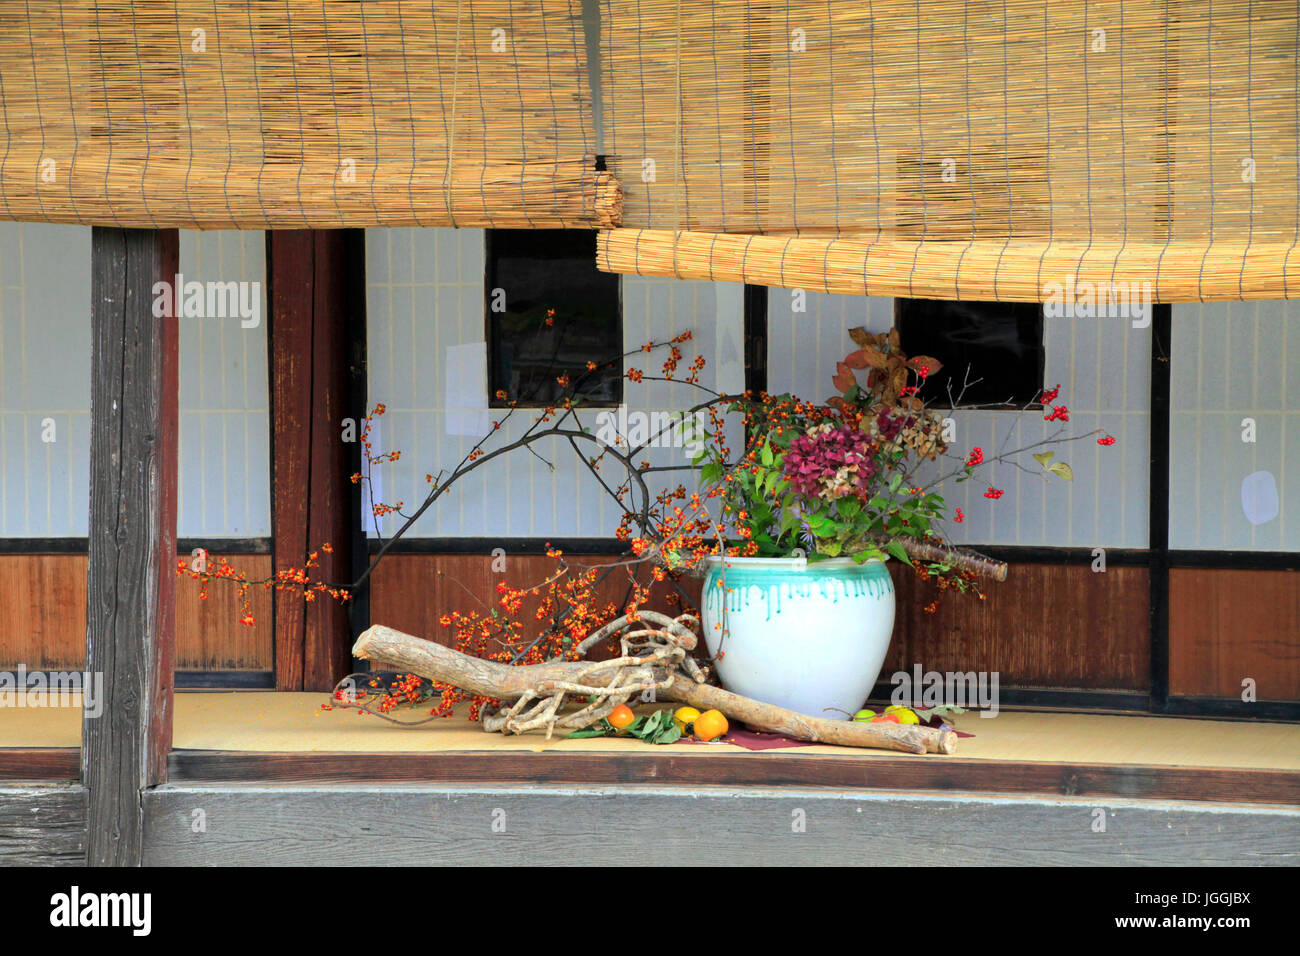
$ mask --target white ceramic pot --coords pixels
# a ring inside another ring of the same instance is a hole
[[[895,610],[895,592],[886,566],[876,559],[859,565],[851,559],[833,559],[810,563],[802,558],[712,558],[706,578],[703,596],[703,626],[707,648],[715,659],[723,687],[736,693],[814,717],[845,719],[860,709],[875,685],[891,639]]]

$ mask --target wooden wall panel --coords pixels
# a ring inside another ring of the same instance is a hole
[[[1240,699],[1243,678],[1255,679],[1257,700],[1300,700],[1300,573],[1287,571],[1203,569],[1177,568],[1170,570],[1170,694]]]
[[[35,554],[31,555],[0,555],[0,622],[0,668],[14,668],[21,662],[29,669],[82,669],[85,657],[87,560],[86,554]],[[251,591],[255,627],[240,625],[235,589],[219,582],[210,587],[208,601],[199,601],[199,584],[187,577],[176,581],[177,670],[272,670],[271,594],[260,587]],[[252,577],[270,576],[271,558],[267,554],[224,555]]]
[[[1148,675],[1147,573],[1144,567],[1113,567],[1098,575],[1085,566],[1017,565],[984,603],[954,595],[942,600],[936,615],[925,615],[921,607],[933,597],[933,587],[895,567],[899,612],[885,674],[921,663],[926,670],[997,670],[1004,685],[1145,691]],[[529,582],[544,580],[553,562],[543,556],[507,557],[507,572],[494,575],[490,556],[398,554],[385,557],[375,572],[370,619],[447,645],[452,634],[438,624],[438,617],[452,610],[468,611],[477,606],[472,594],[491,596],[498,581]],[[699,580],[691,580],[692,594],[698,596]],[[592,564],[612,559],[587,558]]]
[[[1006,583],[990,590],[986,603],[950,595],[932,617],[921,610],[934,589],[895,567],[899,612],[885,674],[920,663],[928,670],[998,670],[1003,685],[1145,691],[1148,662],[1146,568],[1113,566],[1102,575],[1083,567],[1013,564]],[[1290,572],[1173,569],[1171,611],[1171,694],[1238,698],[1242,677],[1255,677],[1261,700],[1300,700],[1300,575]],[[86,555],[0,555],[0,667],[81,668],[84,659]],[[375,572],[371,619],[446,644],[452,639],[437,619],[451,609],[467,611],[479,605],[464,588],[491,601],[497,581],[541,582],[554,564],[543,555],[507,556],[507,573],[492,573],[490,556],[399,554],[387,556]],[[207,602],[199,602],[197,582],[182,578],[177,593],[177,666],[181,669],[271,670],[273,658],[269,593],[253,591],[254,628],[239,625],[234,590],[215,584]],[[254,576],[269,572],[269,555],[227,555]],[[608,599],[618,601],[622,595],[607,585]]]
[[[1013,564],[1004,583],[988,586],[986,601],[950,592],[940,598],[934,585],[918,580],[911,570],[892,562],[891,569],[897,588],[897,613],[894,637],[881,679],[885,681],[894,670],[910,670],[919,662],[925,671],[998,671],[1000,686],[1146,691],[1149,679],[1148,573],[1146,567],[1114,566],[1095,574],[1087,565]],[[938,597],[938,608],[933,615],[924,613],[924,605]]]
[[[272,592],[260,587],[250,588],[251,610],[256,623],[250,627],[239,623],[241,608],[236,588],[224,582],[215,582],[210,586],[207,600],[199,600],[200,584],[187,576],[178,580],[177,607],[177,668],[183,670],[269,670],[273,668],[272,639],[273,633]],[[272,560],[270,554],[223,555],[253,579],[270,577]]]
[[[29,669],[80,669],[84,664],[86,637],[86,594],[88,559],[87,554],[60,554],[26,555],[0,555],[0,658],[0,667],[8,669],[22,663]]]
[[[516,588],[544,582],[556,567],[555,560],[542,555],[506,555],[505,571],[493,572],[491,555],[441,554],[405,554],[387,555],[375,569],[371,597],[371,623],[386,625],[449,646],[454,644],[454,632],[440,625],[439,617],[452,611],[484,611],[484,601],[489,608],[495,606],[497,584],[503,581]],[[616,571],[597,592],[601,600],[620,604],[626,599],[627,577]],[[697,579],[685,579],[681,586],[698,607],[701,582]],[[604,564],[618,559],[612,557],[569,555],[572,561],[590,565]],[[666,605],[657,603],[650,606],[667,613],[679,613]],[[531,610],[526,606],[519,618],[526,622],[533,620]]]

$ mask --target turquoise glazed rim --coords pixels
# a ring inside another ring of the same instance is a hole
[[[874,558],[860,564],[850,558],[834,558],[811,562],[804,558],[741,558],[712,555],[706,558],[709,579],[722,577],[725,563],[725,574],[728,585],[771,584],[773,580],[793,576],[798,578],[889,579],[890,575],[883,561]]]
[[[767,617],[771,618],[773,610],[779,612],[783,596],[807,598],[817,596],[836,602],[842,597],[883,599],[894,591],[891,577],[884,563],[876,558],[859,564],[851,559],[838,558],[809,563],[804,558],[762,558],[744,559],[726,558],[725,577],[722,557],[710,555],[703,596],[706,607],[713,609],[722,601],[722,590],[716,585],[725,581],[727,611],[735,612],[747,607],[754,592],[766,597]]]

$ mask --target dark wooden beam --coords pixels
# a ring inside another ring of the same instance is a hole
[[[1169,492],[1171,455],[1172,305],[1158,304],[1153,307],[1150,383],[1149,492],[1149,567],[1150,703],[1152,712],[1161,713],[1168,710],[1170,689],[1170,605]]]
[[[1018,761],[881,755],[868,758],[802,754],[686,754],[667,746],[647,753],[505,752],[382,753],[258,752],[179,750],[172,754],[172,783],[425,783],[452,786],[477,783],[519,788],[540,785],[661,784],[667,780],[686,794],[694,788],[716,786],[751,788],[794,786],[841,790],[906,791],[910,793],[978,792],[987,795],[1031,795],[1043,797],[1120,798],[1295,805],[1300,798],[1300,774],[1292,770],[1040,761]]]
[[[177,478],[178,329],[170,308],[155,316],[155,283],[173,283],[178,260],[178,232],[95,227],[92,236],[92,337],[89,544],[86,669],[103,676],[104,706],[101,714],[84,719],[82,755],[83,780],[89,793],[88,862],[92,865],[138,865],[143,845],[140,791],[164,782],[172,740]]]
[[[80,780],[81,768],[81,752],[79,748],[52,747],[48,748],[27,748],[8,747],[0,749],[0,781],[50,781],[71,782]]]
[[[745,375],[744,388],[757,394],[768,389],[768,299],[769,291],[768,287],[746,284],[743,290],[743,308]]]
[[[269,326],[273,536],[272,549],[275,570],[302,567],[310,553],[328,541],[333,554],[321,554],[316,577],[334,583],[353,579],[358,497],[349,477],[359,469],[359,443],[343,441],[343,421],[351,417],[360,431],[357,378],[364,376],[364,237],[360,230],[287,230],[268,233]],[[297,592],[277,592],[274,611],[276,688],[282,690],[328,690],[351,669],[350,644],[353,635],[347,610],[330,599],[306,603]]]

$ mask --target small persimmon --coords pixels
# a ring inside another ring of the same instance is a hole
[[[621,731],[631,724],[635,719],[632,710],[626,705],[618,705],[611,712],[607,718],[608,722],[617,730]]]
[[[683,734],[687,733],[688,729],[699,716],[701,712],[697,709],[689,706],[683,706],[674,712],[673,719],[679,730]]]
[[[709,710],[696,717],[693,722],[694,735],[699,740],[705,742],[711,741],[720,737],[728,731],[729,725],[725,716],[719,710]]]

